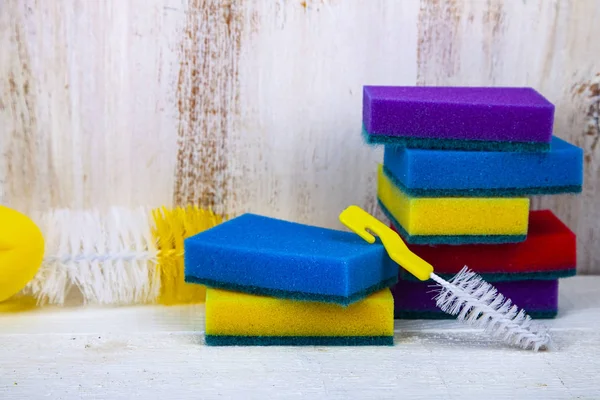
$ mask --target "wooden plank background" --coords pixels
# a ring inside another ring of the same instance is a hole
[[[308,0],[304,1],[262,0],[5,0],[0,3],[0,202],[28,213],[60,207],[152,206],[195,203],[232,215],[250,211],[317,225],[341,228],[336,215],[352,202],[375,212],[375,164],[382,159],[382,151],[364,146],[360,134],[362,84],[416,85],[527,85],[535,88],[556,104],[556,135],[585,148],[585,190],[581,196],[554,196],[534,199],[534,207],[552,208],[579,236],[579,270],[584,273],[599,272],[600,188],[598,141],[600,137],[600,2],[595,0],[435,0]]]

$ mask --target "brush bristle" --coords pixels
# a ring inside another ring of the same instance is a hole
[[[493,337],[499,338],[511,345],[515,345],[524,349],[532,349],[536,351],[549,348],[550,344],[550,337],[547,330],[544,326],[533,321],[529,316],[501,294],[491,285],[483,280],[480,276],[465,267],[448,282],[432,273],[432,278],[443,287],[436,297],[436,303],[440,309],[477,328],[482,328]]]
[[[209,211],[193,206],[170,209],[164,208],[152,210],[144,208],[134,209],[112,208],[105,212],[94,210],[76,210],[62,209],[52,210],[34,217],[45,238],[45,257],[38,273],[21,293],[35,297],[38,304],[64,305],[73,293],[73,289],[79,291],[83,304],[112,305],[122,305],[152,303],[174,304],[204,301],[204,287],[185,283],[183,267],[183,240],[222,222],[223,218]]]
[[[184,239],[211,228],[223,222],[224,218],[214,213],[210,210],[201,209],[196,206],[188,206],[170,209],[163,207],[152,211],[153,222],[152,231],[159,251],[158,258],[161,280],[161,288],[158,302],[165,305],[203,302],[205,298],[205,286],[184,282],[184,262],[183,258],[184,246]]]
[[[40,305],[47,304],[64,305],[68,294],[74,289],[79,290],[84,304],[119,305],[150,303],[155,302],[160,290],[160,277],[157,265],[157,251],[150,227],[150,211],[143,208],[132,210],[120,208],[112,208],[105,212],[94,210],[85,210],[77,211],[64,209],[52,210],[34,218],[42,230],[45,240],[45,257],[38,273],[22,292],[33,295]]]

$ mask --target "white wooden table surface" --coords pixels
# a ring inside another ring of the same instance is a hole
[[[600,277],[575,277],[561,282],[560,316],[549,322],[557,348],[554,352],[535,353],[506,347],[454,321],[396,321],[395,347],[272,347],[218,348],[203,346],[203,306],[143,307],[112,309],[79,309],[45,310],[26,314],[0,315],[0,399],[73,399],[78,398],[123,399],[241,398],[246,399],[284,398],[371,399],[399,398],[450,399],[506,398],[517,399],[599,399],[600,393]]]

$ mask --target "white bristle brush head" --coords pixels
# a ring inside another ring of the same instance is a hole
[[[160,277],[157,265],[157,251],[151,231],[151,215],[149,209],[141,208],[136,209],[112,208],[103,212],[96,210],[73,210],[65,209],[51,210],[34,217],[45,238],[45,256],[39,271],[22,293],[34,296],[40,304],[64,305],[67,300],[67,295],[74,289],[80,292],[83,303],[101,305],[123,305],[154,302],[160,293]]]
[[[486,282],[477,274],[465,267],[448,282],[433,273],[431,278],[442,286],[435,299],[438,307],[446,313],[457,316],[457,319],[477,328],[482,328],[493,337],[499,338],[508,344],[536,351],[550,348],[551,344],[549,335],[546,327],[532,320],[529,316],[501,294],[493,286]]]

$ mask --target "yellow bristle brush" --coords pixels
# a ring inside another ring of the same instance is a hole
[[[203,285],[191,284],[184,282],[184,263],[183,259],[184,247],[184,239],[213,227],[223,222],[224,217],[215,214],[211,211],[192,206],[171,209],[164,207],[152,211],[154,223],[152,231],[158,247],[158,262],[161,279],[161,287],[158,302],[166,305],[188,303],[193,303],[205,300],[206,290]]]
[[[136,209],[112,208],[105,212],[94,210],[52,210],[34,218],[47,242],[44,257],[38,272],[21,293],[35,298],[38,304],[66,305],[72,298],[78,303],[102,305],[120,305],[154,303],[169,305],[174,304],[204,302],[205,290],[202,286],[184,283],[183,258],[183,240],[222,222],[224,217],[196,206],[170,208],[164,207],[156,209],[140,208]]]

